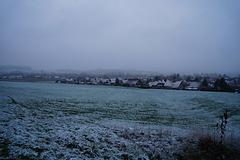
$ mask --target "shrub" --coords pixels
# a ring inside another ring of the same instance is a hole
[[[193,135],[194,136],[189,135],[188,139],[185,143],[183,148],[183,154],[180,159],[185,159],[204,160],[202,159],[209,160],[213,160],[220,159],[218,160],[229,159],[239,159],[240,155],[240,149],[237,143],[235,146],[234,143],[236,143],[240,141],[240,137],[234,137],[228,138],[229,134],[226,134],[226,130],[228,115],[228,110],[226,109],[224,114],[219,116],[220,119],[220,123],[216,125],[220,128],[220,132],[214,132],[212,133],[204,131],[199,131],[191,135]]]

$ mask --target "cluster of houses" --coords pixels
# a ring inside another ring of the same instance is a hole
[[[221,75],[208,76],[210,75],[203,76],[197,75],[192,76],[190,75],[186,75],[180,76],[179,74],[175,74],[166,76],[141,76],[137,78],[129,78],[132,77],[137,77],[135,76],[131,76],[121,77],[104,75],[100,76],[89,75],[79,74],[70,74],[48,73],[5,73],[0,73],[0,81],[54,81],[58,83],[80,84],[97,85],[125,86],[128,87],[148,88],[157,89],[166,89],[189,90],[193,90],[216,91],[225,91],[236,92],[234,91],[240,92],[240,76],[236,77],[229,77],[225,75],[221,76]],[[219,80],[223,77],[223,81]]]
[[[54,81],[58,79],[66,79],[66,76],[61,75],[61,76],[53,74],[40,74],[24,73],[7,73],[9,74],[4,73],[0,73],[0,80],[1,80],[5,81],[3,80],[9,81],[13,80],[13,81],[17,80],[18,81]]]
[[[79,84],[98,85],[104,85],[119,86],[134,87],[143,88],[162,89],[167,89],[186,90],[201,90],[202,87],[203,89],[203,85],[202,85],[204,80],[196,81],[188,81],[184,80],[172,81],[167,79],[165,80],[160,80],[154,81],[153,79],[143,78],[130,78],[126,79],[120,78],[99,78],[91,77],[93,78],[85,77],[83,78],[78,78],[76,79],[72,78],[68,78],[60,80],[56,80],[57,83],[62,83]],[[216,81],[212,81],[208,80],[208,85],[204,87],[207,88],[213,88],[214,86],[214,82]]]

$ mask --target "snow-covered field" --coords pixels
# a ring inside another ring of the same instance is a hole
[[[8,158],[17,159],[21,158],[30,159],[139,159],[151,159],[151,157],[166,159],[177,159],[176,152],[181,146],[187,135],[196,130],[216,130],[215,124],[219,122],[218,115],[223,113],[226,107],[229,109],[229,115],[228,132],[240,133],[240,95],[232,93],[199,92],[168,90],[159,90],[101,86],[75,85],[48,83],[6,82],[0,82],[0,148],[1,158]]]

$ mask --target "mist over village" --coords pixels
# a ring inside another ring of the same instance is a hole
[[[56,160],[60,159],[75,160],[216,160],[240,160],[240,28],[240,0],[201,0],[197,1],[185,0],[75,0],[0,0],[0,159],[47,159]]]

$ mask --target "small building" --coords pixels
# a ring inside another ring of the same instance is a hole
[[[34,75],[36,76],[34,77],[39,79],[43,77],[40,75]]]
[[[158,89],[163,88],[164,88],[165,81],[163,80],[164,81],[159,81],[149,82],[148,84],[150,88],[160,88]]]
[[[116,79],[110,79],[109,85],[110,84],[111,85],[115,85]]]
[[[173,89],[182,89],[182,82],[184,81],[175,81],[177,82],[173,82],[172,90]]]
[[[201,83],[199,82],[192,82],[189,84],[190,85],[185,88],[187,90],[199,90]]]
[[[164,87],[168,89],[172,88],[172,82],[168,80],[167,80],[164,85]]]
[[[110,83],[110,79],[106,78],[102,78],[104,79],[100,79],[99,83],[102,85],[109,85]]]
[[[140,87],[142,83],[141,82],[139,79],[128,79],[126,83],[131,87]]]
[[[119,79],[120,84],[124,86],[127,86],[128,84],[128,80],[123,79]]]
[[[164,85],[165,88],[168,89],[182,89],[182,87],[183,81],[171,81],[167,80]]]
[[[66,78],[65,81],[66,83],[70,83],[71,84],[75,83],[75,80],[71,78]]]

